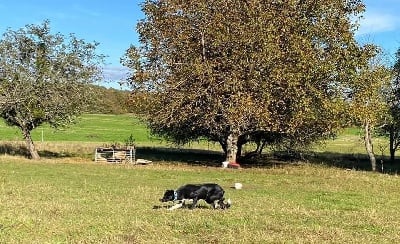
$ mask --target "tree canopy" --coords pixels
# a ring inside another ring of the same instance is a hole
[[[10,125],[20,127],[32,158],[40,158],[31,139],[30,132],[36,127],[44,123],[48,123],[55,128],[73,121],[74,117],[82,112],[91,99],[91,90],[88,84],[98,80],[101,76],[100,65],[104,57],[95,53],[97,43],[89,43],[77,38],[72,34],[67,37],[59,33],[51,34],[49,21],[45,21],[39,25],[28,25],[18,30],[8,29],[0,41],[0,115]]]
[[[122,62],[132,70],[131,82],[133,89],[132,97],[136,100],[136,104],[149,123],[153,131],[179,141],[191,140],[201,136],[218,141],[226,147],[227,161],[235,161],[239,137],[259,131],[277,133],[301,140],[312,141],[330,134],[340,127],[344,113],[345,91],[359,67],[366,64],[369,50],[359,46],[353,36],[357,26],[356,18],[365,10],[361,0],[308,0],[270,1],[250,0],[246,1],[232,0],[211,1],[205,0],[146,0],[141,5],[146,17],[137,25],[141,46],[130,46]]]

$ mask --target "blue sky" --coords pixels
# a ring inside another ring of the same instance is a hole
[[[126,75],[126,71],[119,62],[120,58],[131,44],[138,44],[138,37],[135,31],[135,27],[138,20],[143,18],[144,16],[140,9],[139,0],[55,0],[0,0],[0,35],[5,32],[7,28],[16,29],[23,27],[27,24],[40,24],[46,19],[50,20],[50,25],[53,32],[59,32],[65,35],[72,33],[88,42],[100,42],[98,52],[108,56],[104,70],[104,76],[108,79],[117,81]],[[117,88],[119,87],[115,84],[107,84]]]
[[[366,7],[366,11],[363,18],[360,23],[361,25],[356,36],[360,43],[374,43],[380,46],[384,51],[387,54],[394,60],[394,54],[400,46],[400,0],[364,0]]]
[[[17,29],[29,24],[40,24],[46,19],[50,20],[51,27],[53,32],[60,32],[65,35],[73,32],[78,37],[90,41],[96,41],[100,43],[98,52],[108,56],[104,70],[106,78],[113,80],[119,80],[126,74],[126,70],[120,65],[119,60],[129,45],[138,43],[138,37],[135,31],[135,27],[138,20],[144,17],[139,5],[140,0],[45,0],[0,0],[0,36],[8,28]],[[393,57],[394,53],[400,46],[400,0],[364,0],[367,9],[356,37],[362,43],[375,43],[382,47],[385,52]]]

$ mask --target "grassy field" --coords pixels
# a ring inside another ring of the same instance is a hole
[[[300,164],[288,164],[267,168],[249,168],[237,170],[162,162],[145,166],[97,164],[83,160],[52,159],[33,162],[23,158],[0,156],[0,243],[204,243],[396,243],[400,238],[400,191],[400,180],[398,176],[346,170],[320,165]],[[181,209],[174,211],[166,211],[166,205],[157,202],[165,189],[174,188],[188,182],[217,182],[225,188],[226,195],[234,202],[230,210],[212,210],[204,202],[195,210]],[[241,182],[244,186],[241,191],[230,188],[235,182]]]
[[[151,147],[180,148],[158,137],[151,135],[143,122],[129,114],[115,115],[91,114],[87,114],[80,117],[75,124],[72,124],[65,128],[56,130],[46,125],[40,126],[32,131],[32,137],[36,146],[43,156],[49,153],[59,153],[63,155],[77,155],[83,157],[92,157],[95,148],[101,146],[120,145],[124,145],[128,139],[132,136],[136,145],[140,147]],[[2,142],[2,148],[0,148],[0,153],[19,154],[18,150],[25,145],[20,131],[17,127],[8,126],[2,121],[0,121],[0,142]],[[184,148],[193,149],[220,150],[220,146],[213,143],[203,142],[194,142]]]
[[[39,127],[32,131],[32,136],[41,156],[46,157],[68,157],[72,156],[88,159],[94,159],[94,151],[96,147],[116,145],[124,145],[132,136],[137,149],[138,156],[149,160],[180,161],[199,161],[198,157],[205,159],[213,153],[213,160],[222,161],[220,144],[204,141],[193,142],[189,145],[177,146],[150,134],[144,123],[128,114],[120,115],[111,115],[91,114],[82,116],[77,122],[64,129],[56,130],[46,125]],[[363,144],[361,131],[356,128],[348,128],[333,140],[328,140],[312,148],[312,153],[329,164],[345,168],[366,169],[370,168]],[[0,154],[17,155],[27,155],[25,144],[22,140],[21,133],[16,127],[9,127],[0,120]],[[389,153],[387,140],[382,138],[374,138],[375,153],[379,164],[383,158],[385,163],[389,162],[388,157]],[[254,151],[254,145],[246,144],[243,149],[244,153]],[[390,171],[396,170],[400,167],[390,166]]]
[[[315,148],[315,153],[321,155],[317,161],[301,162],[267,161],[257,166],[247,165],[239,170],[220,168],[222,158],[217,146],[205,142],[195,143],[187,147],[170,149],[171,145],[149,135],[143,124],[128,115],[84,115],[78,123],[65,130],[55,131],[47,127],[37,128],[34,133],[35,142],[43,157],[38,161],[31,161],[20,155],[23,147],[17,130],[0,124],[0,136],[3,140],[0,156],[0,243],[229,243],[396,243],[400,238],[400,191],[400,179],[394,171],[390,174],[382,174],[359,170],[354,170],[365,155],[357,128],[349,129],[337,138]],[[215,182],[223,186],[226,191],[226,197],[233,201],[232,209],[224,211],[210,209],[204,202],[195,210],[181,209],[169,212],[158,200],[166,189],[173,189],[188,182],[192,183]],[[132,134],[138,147],[138,157],[153,160],[153,164],[145,166],[95,163],[92,158],[94,147],[104,144],[122,143]],[[241,191],[231,188],[236,181],[245,185]]]
[[[33,140],[37,142],[86,142],[95,142],[112,143],[116,142],[123,143],[131,134],[137,142],[150,142],[157,139],[150,136],[144,124],[137,119],[128,114],[120,115],[113,115],[91,114],[81,116],[76,123],[62,129],[56,130],[46,125],[41,126],[33,130],[32,133]],[[0,124],[0,139],[3,141],[22,140],[22,136],[20,130],[15,127],[10,127],[6,125],[1,121]]]

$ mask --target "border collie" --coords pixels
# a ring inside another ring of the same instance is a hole
[[[159,200],[162,202],[167,202],[171,201],[176,204],[171,207],[167,210],[172,210],[180,208],[185,205],[185,201],[192,201],[192,205],[188,208],[193,209],[197,206],[198,200],[202,199],[209,204],[215,209],[219,208],[222,209],[226,209],[230,207],[231,203],[230,198],[225,204],[224,194],[225,192],[222,187],[217,184],[211,183],[204,184],[188,184],[180,187],[176,190],[166,190],[162,199]]]

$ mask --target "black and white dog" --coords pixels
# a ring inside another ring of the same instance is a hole
[[[167,210],[172,210],[177,209],[183,206],[185,202],[190,200],[193,201],[189,209],[192,209],[196,207],[198,200],[202,199],[209,204],[213,206],[213,208],[227,209],[231,206],[231,202],[229,198],[225,204],[224,199],[224,194],[225,192],[222,187],[217,184],[211,183],[205,184],[188,184],[180,187],[176,190],[166,190],[162,199],[159,200],[162,202],[167,202],[171,201],[176,204]]]

